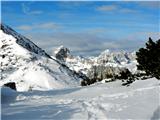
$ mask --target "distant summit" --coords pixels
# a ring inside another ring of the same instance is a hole
[[[70,50],[62,45],[56,49],[54,53],[55,53],[55,57],[59,60],[64,62],[67,57],[69,57],[70,53]]]
[[[97,58],[97,62],[100,63],[104,63],[102,64],[110,62],[112,63],[123,64],[129,63],[134,60],[135,60],[135,54],[128,52],[124,51],[112,52],[111,51],[107,49],[108,50],[106,50],[100,54]]]

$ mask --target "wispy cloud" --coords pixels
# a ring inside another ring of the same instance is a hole
[[[34,27],[27,25],[21,25],[17,27],[17,29],[22,30],[30,30]]]
[[[30,5],[30,3],[28,4],[22,3],[22,10],[24,14],[31,15],[38,15],[43,13],[43,11],[39,10],[31,10],[29,5]]]
[[[70,48],[74,53],[88,55],[94,55],[108,48],[113,49],[123,49],[134,50],[144,44],[145,44],[145,40],[148,40],[148,37],[154,37],[160,35],[157,33],[151,33],[154,32],[159,31],[158,27],[159,13],[155,8],[159,6],[157,3],[147,2],[111,2],[91,2],[87,1],[79,2],[62,2],[54,1],[48,2],[42,1],[44,2],[5,2],[2,7],[7,7],[8,11],[4,8],[2,10],[2,20],[6,22],[6,24],[11,25],[16,28],[16,30],[32,40],[42,48],[47,50],[51,53],[54,47],[61,45],[63,45]],[[154,9],[148,9],[152,7]],[[146,33],[140,33],[144,31]]]
[[[113,11],[118,9],[118,6],[114,5],[103,5],[96,8],[96,9],[100,11]]]
[[[53,52],[54,48],[56,48],[61,45],[63,45],[71,50],[74,54],[83,55],[94,55],[98,54],[102,51],[108,48],[111,49],[116,49],[120,46],[115,42],[110,40],[107,41],[103,38],[96,36],[98,35],[93,35],[85,33],[71,33],[55,32],[54,34],[50,33],[52,34],[46,33],[42,33],[40,36],[39,33],[34,33],[26,35],[27,36],[33,41],[38,43],[39,46],[46,50],[51,54]]]
[[[129,8],[125,8],[118,5],[101,5],[103,6],[99,6],[95,9],[102,12],[115,12],[128,13],[133,13],[138,12],[136,10]]]
[[[135,13],[139,11],[133,9],[127,8],[122,8],[122,10],[121,8],[119,12],[126,13]]]
[[[96,35],[84,33],[67,33],[57,32],[53,34],[43,33],[40,35],[37,33],[26,35],[27,36],[33,40],[33,41],[38,43],[39,46],[46,50],[51,54],[52,54],[55,49],[56,48],[61,45],[63,45],[71,50],[73,54],[84,55],[84,56],[97,55],[106,49],[115,50],[124,50],[128,49],[128,45],[131,49],[134,48],[134,50],[137,46],[138,41],[132,41],[134,42],[122,40],[116,41],[110,38],[103,38]]]
[[[52,30],[60,28],[61,26],[57,24],[52,22],[48,22],[48,23],[37,24],[31,25],[23,25],[17,26],[17,29],[25,31],[28,30],[41,29],[47,29],[45,30],[50,29]]]
[[[160,1],[140,1],[142,2],[137,2],[138,5],[152,9],[156,9],[160,8]]]
[[[133,34],[128,35],[126,39],[129,40],[133,40],[131,41],[135,40],[139,41],[137,40],[146,41],[147,41],[150,36],[153,40],[158,40],[160,35],[160,32],[146,31],[142,31],[144,32],[137,32]],[[142,39],[143,38],[145,39]]]

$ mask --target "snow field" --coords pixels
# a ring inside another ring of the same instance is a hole
[[[111,120],[116,119],[122,120],[129,119],[136,120],[134,119],[141,120],[147,120],[160,119],[159,113],[159,100],[160,86],[159,81],[154,78],[150,79],[141,81],[137,81],[132,84],[128,87],[122,86],[120,81],[113,82],[104,84],[100,83],[90,86],[65,89],[48,91],[34,91],[25,93],[23,92],[18,94],[14,101],[6,102],[2,102],[2,119],[9,120],[13,118],[16,120],[20,119],[23,120],[25,119],[30,120],[47,120],[45,119],[60,120],[68,119],[75,120]],[[3,88],[2,91],[3,94]]]

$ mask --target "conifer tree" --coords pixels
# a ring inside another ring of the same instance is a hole
[[[145,71],[147,75],[150,75],[157,78],[158,79],[160,79],[160,39],[155,42],[150,38],[148,39],[150,40],[146,43],[146,47],[144,48],[140,48],[138,52],[136,53],[137,57],[138,66],[137,64],[137,66],[139,70]]]

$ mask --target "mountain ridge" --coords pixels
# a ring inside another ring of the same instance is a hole
[[[22,46],[28,50],[37,54],[45,55],[46,56],[50,58],[51,58],[47,53],[31,41],[29,39],[18,33],[14,30],[8,26],[3,23],[0,24],[1,26],[1,30],[5,33],[11,35],[17,39],[16,42],[18,44]]]
[[[79,86],[83,76],[78,74],[74,71],[69,69],[66,65],[62,64],[58,61],[50,56],[43,50],[36,45],[27,38],[16,32],[11,28],[3,24],[1,24],[0,37],[0,41],[1,45],[0,48],[1,66],[1,71],[2,73],[0,83],[1,86],[6,83],[9,82],[15,82],[18,91],[39,90],[57,89],[62,88],[75,86]]]
[[[87,74],[88,70],[89,70],[94,66],[101,66],[118,67],[126,67],[131,70],[130,71],[134,73],[137,69],[136,68],[137,61],[136,63],[136,57],[135,52],[118,51],[118,52],[111,51],[108,49],[107,49],[103,51],[97,56],[87,57],[83,57],[72,55],[70,50],[67,48],[63,46],[64,47],[59,46],[55,51],[56,51],[55,57],[59,60],[63,60],[62,62],[68,66],[69,66],[69,68],[78,72],[80,71],[81,72],[85,74]],[[131,65],[133,68],[133,69],[129,66]]]

